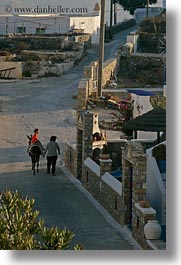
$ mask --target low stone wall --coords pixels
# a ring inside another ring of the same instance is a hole
[[[100,192],[100,168],[94,161],[89,158],[87,158],[84,162],[83,164],[82,181],[83,186],[90,192],[95,199],[99,200]]]
[[[88,157],[83,163],[82,172],[82,176],[81,181],[85,189],[90,192],[93,197],[99,202],[119,224],[124,225],[128,225],[129,222],[126,219],[128,203],[124,197],[124,186],[121,182],[116,179],[108,172],[101,174],[101,172],[104,172],[104,166],[101,162],[99,167],[92,159]],[[144,227],[148,220],[155,220],[156,211],[151,207],[149,207],[149,202],[147,208],[144,208],[144,206],[141,206],[140,202],[132,203],[132,213],[128,212],[132,215],[132,220],[131,224],[132,230],[132,235],[134,239],[138,242],[143,249],[148,250],[152,249],[149,245],[145,237],[144,231]],[[68,144],[66,144],[65,154],[65,165],[71,172],[75,177],[75,155],[76,155],[74,147],[72,147]]]
[[[123,220],[122,215],[124,214],[123,211],[122,189],[122,184],[110,174],[109,173],[105,173],[101,178],[100,189],[100,195],[99,200],[101,204],[114,218],[118,223],[123,224]]]
[[[132,54],[134,53],[131,54],[127,56],[123,55],[120,56],[119,67],[119,74],[117,75],[119,88],[123,87],[124,88],[139,87],[143,87],[142,88],[147,86],[152,87],[162,87],[164,83],[164,69],[166,61],[166,58],[164,54],[158,54],[138,53]]]
[[[51,76],[59,76],[66,72],[74,67],[74,61],[72,61],[65,63],[61,63],[52,65],[48,65],[41,67],[38,73],[37,74],[38,77]],[[41,66],[41,63],[40,64]]]
[[[84,162],[83,168],[82,183],[85,188],[90,192],[95,199],[99,201],[104,208],[113,216],[118,223],[123,224],[124,217],[123,219],[124,212],[123,209],[124,209],[123,205],[122,192],[122,184],[110,174],[107,172],[102,176],[100,176],[100,166],[97,165],[94,161],[89,158],[87,158]]]
[[[65,143],[65,151],[64,162],[65,166],[71,173],[75,178],[77,174],[77,153],[76,144]]]
[[[103,66],[102,81],[102,86],[104,86],[109,79],[110,81],[111,71],[114,72],[116,72],[117,58],[112,58],[110,59],[105,62],[104,62]]]
[[[133,215],[132,228],[132,235],[135,240],[140,244],[143,249],[152,249],[148,246],[144,233],[144,227],[148,220],[155,220],[155,216],[156,212],[153,208],[149,207],[150,208],[144,208],[139,205],[139,203],[135,203],[134,213],[136,213]]]
[[[84,50],[82,45],[79,47],[77,47],[77,50],[71,51],[60,52],[58,51],[37,51],[23,50],[21,53],[22,62],[23,61],[32,60],[34,57],[38,61],[42,60],[54,62],[67,62],[64,60],[70,60],[68,61],[75,60],[80,60],[83,55]]]
[[[81,79],[79,83],[78,89],[77,108],[78,109],[85,109],[87,106],[87,100],[89,95],[97,96],[98,82],[98,63],[99,62],[95,61],[89,66],[85,66],[84,69],[84,79]],[[116,65],[117,67],[117,58],[112,58],[103,63],[102,85],[104,86],[107,82],[109,79],[110,81],[111,72],[117,72]]]
[[[23,62],[23,76],[26,77],[32,77],[34,78],[52,76],[59,76],[66,72],[74,67],[74,61],[71,61],[66,63],[62,63],[52,64],[46,61],[33,61],[29,62]]]

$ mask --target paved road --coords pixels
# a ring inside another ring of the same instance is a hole
[[[64,173],[61,168],[58,168],[56,176],[46,175],[45,172],[45,163],[41,162],[41,169],[38,175],[33,176],[30,170],[30,162],[23,162],[23,168],[21,162],[21,171],[17,172],[17,170],[12,167],[12,172],[10,172],[10,167],[6,173],[6,167],[0,174],[0,191],[6,190],[6,188],[19,191],[24,195],[28,194],[29,197],[35,198],[35,206],[40,212],[40,216],[44,218],[47,226],[56,225],[54,226],[65,227],[75,231],[74,243],[83,243],[86,250],[125,250],[140,249],[137,245],[120,226],[116,223],[88,193],[82,188],[81,184],[72,177]]]
[[[71,96],[76,94],[77,87],[79,80],[83,75],[83,67],[98,57],[95,50],[90,50],[89,56],[84,59],[81,64],[68,73],[60,77],[43,79],[39,82],[33,82],[29,81],[5,84],[0,83],[0,137],[1,141],[0,156],[0,192],[7,188],[13,190],[18,190],[23,194],[27,194],[36,200],[36,208],[40,210],[41,215],[45,220],[46,226],[56,225],[62,227],[66,227],[75,230],[75,242],[84,243],[86,249],[117,249],[121,250],[126,249],[139,249],[137,245],[128,235],[127,231],[123,230],[90,196],[75,179],[67,175],[59,167],[55,177],[46,174],[46,160],[41,160],[41,170],[39,174],[35,176],[32,175],[30,161],[26,151],[27,145],[26,134],[31,133],[34,127],[40,127],[40,136],[43,143],[47,142],[50,135],[57,135],[59,142],[75,140],[76,133],[74,104],[75,102]],[[116,39],[112,43],[106,44],[105,52],[106,56],[112,56],[120,40]],[[124,34],[126,36],[127,30]]]

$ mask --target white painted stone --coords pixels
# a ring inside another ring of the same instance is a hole
[[[96,164],[93,160],[88,157],[83,163],[84,163],[84,165],[97,175],[99,178],[100,176],[100,169],[99,165]]]
[[[101,180],[109,186],[117,193],[121,196],[122,196],[122,183],[120,182],[116,179],[110,174],[107,172],[102,176]]]
[[[152,215],[156,214],[156,211],[151,207],[147,208],[143,208],[138,204],[140,203],[135,203],[135,207],[139,210],[146,215],[147,214],[154,214]]]

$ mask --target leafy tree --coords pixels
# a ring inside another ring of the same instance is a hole
[[[116,2],[120,4],[123,8],[124,10],[129,12],[132,16],[133,15],[135,10],[138,8],[142,8],[146,7],[148,1],[146,0],[114,0],[114,2]],[[157,0],[149,0],[149,4],[153,4],[157,3]]]
[[[61,229],[57,227],[46,228],[44,225],[44,220],[38,218],[39,212],[33,210],[35,200],[27,197],[23,199],[19,192],[6,191],[0,194],[0,249],[5,250],[65,250],[69,249],[78,250],[84,249],[82,245],[76,245],[71,248],[70,243],[74,236],[73,232],[67,229]]]

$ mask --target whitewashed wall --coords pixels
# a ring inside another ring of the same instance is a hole
[[[98,44],[99,42],[100,24],[100,16],[95,16],[89,17],[83,16],[85,17],[71,17],[70,20],[70,28],[75,26],[75,28],[82,29],[83,29],[85,33],[88,33],[92,35],[92,43],[94,44]]]
[[[0,18],[1,23],[0,24],[0,34],[6,34],[6,32],[10,34],[13,34],[18,32],[18,27],[25,27],[26,29],[26,34],[32,34],[36,33],[36,28],[46,28],[46,33],[55,33],[55,32],[59,33],[63,33],[67,32],[70,28],[69,23],[70,25],[70,18],[68,17],[37,17],[30,17],[20,16],[22,17],[14,16],[11,15],[7,16],[1,15]]]
[[[165,225],[166,223],[166,208],[165,210],[166,202],[166,189],[159,170],[155,159],[152,155],[152,149],[149,149],[146,151],[147,155],[147,178],[146,182],[147,190],[147,198],[151,204],[152,207],[156,210],[157,214],[157,218],[160,224]]]

